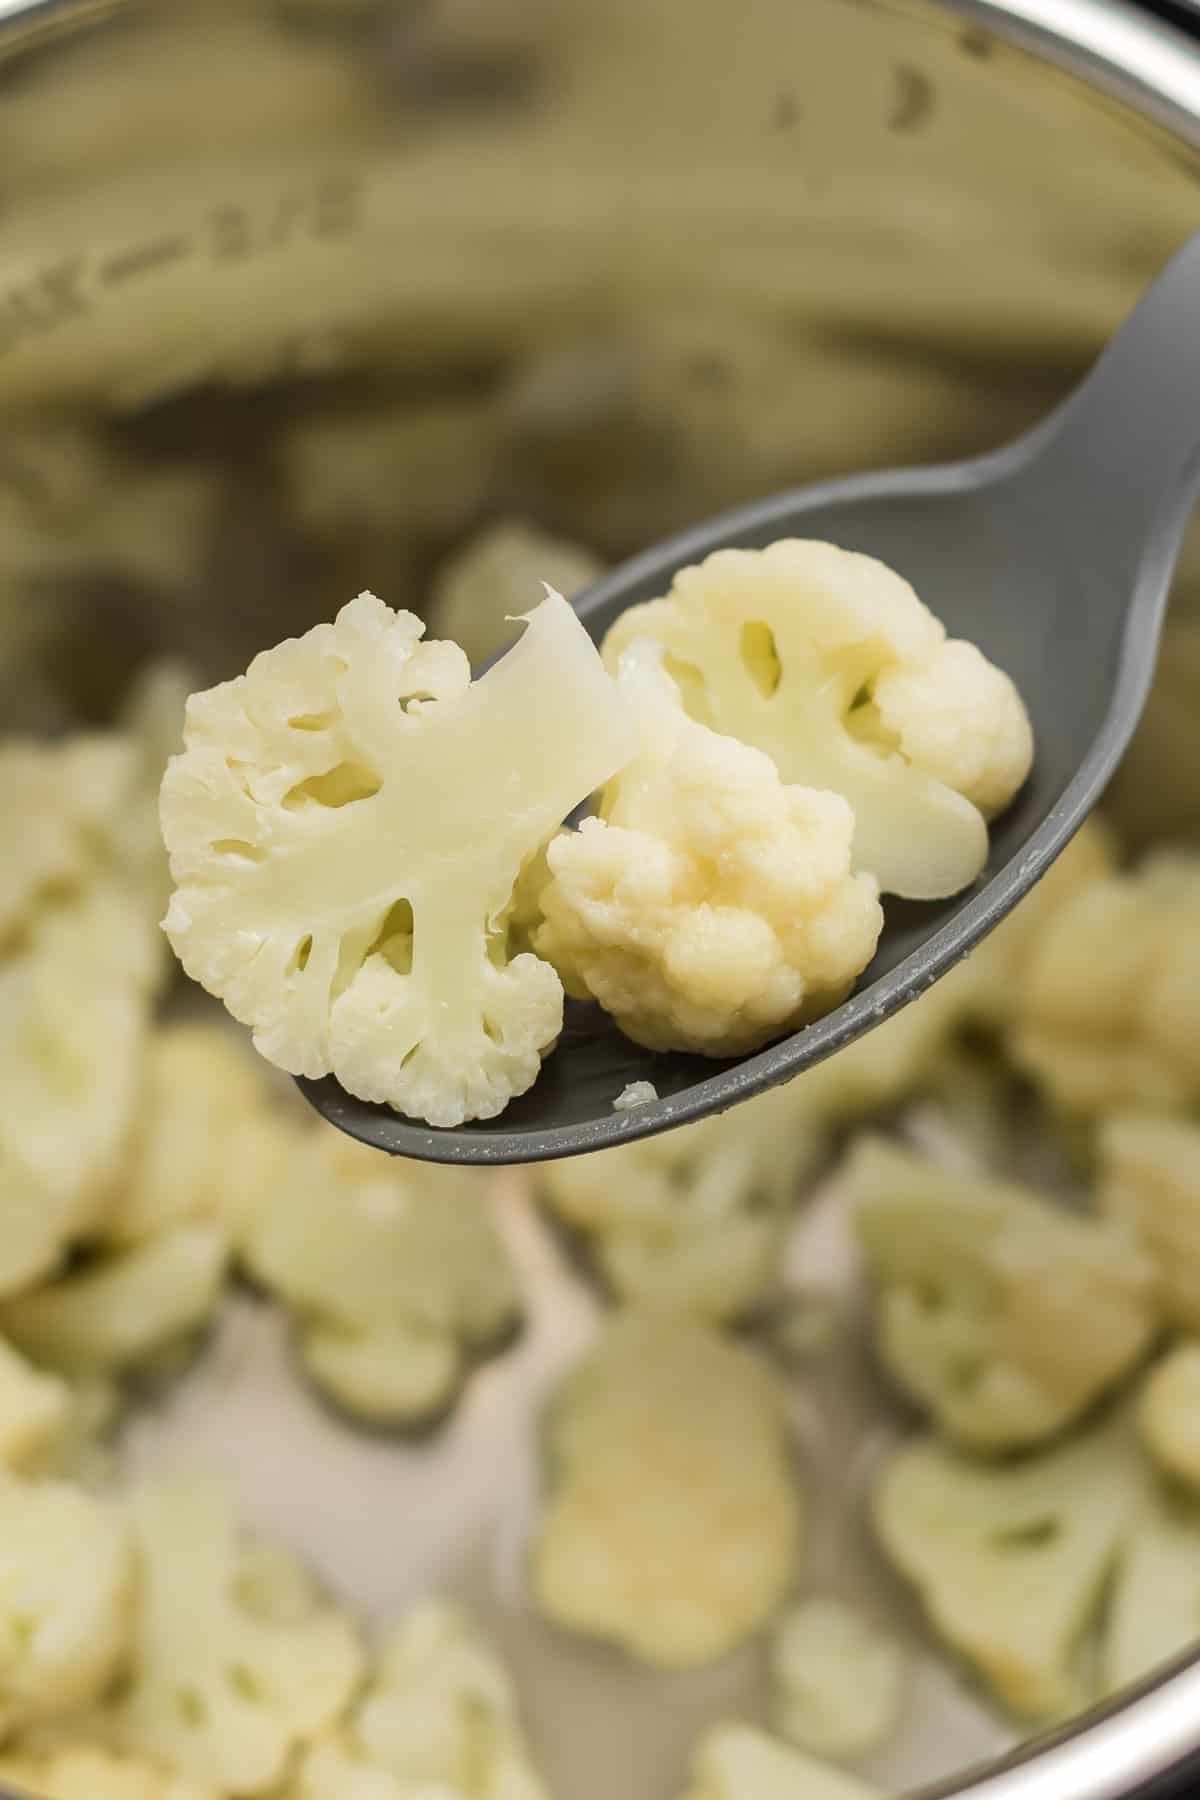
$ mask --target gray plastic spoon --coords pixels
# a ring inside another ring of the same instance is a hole
[[[1150,686],[1171,574],[1200,476],[1200,234],[1181,251],[1126,322],[1077,391],[1040,425],[1003,450],[960,463],[863,475],[780,495],[709,521],[624,564],[577,599],[577,611],[597,642],[625,607],[666,593],[675,572],[723,546],[760,547],[787,536],[820,538],[878,557],[902,573],[952,633],[973,640],[1014,679],[1032,715],[1038,751],[1033,774],[1014,805],[992,828],[989,865],[972,890],[941,903],[889,902],[880,948],[852,997],[822,1019],[744,1060],[720,1063],[685,1054],[655,1054],[636,1047],[598,1009],[568,1002],[564,1033],[533,1087],[494,1121],[438,1131],[348,1095],[332,1078],[299,1084],[318,1112],[347,1133],[391,1153],[440,1162],[495,1164],[535,1161],[597,1150],[701,1118],[791,1079],[924,993],[1021,899],[1071,838],[1099,797],[1132,736]],[[651,1081],[660,1098],[623,1113],[612,1104],[627,1082]]]

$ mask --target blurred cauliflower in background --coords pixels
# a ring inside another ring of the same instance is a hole
[[[1200,1125],[1181,1119],[1117,1111],[1103,1120],[1097,1132],[1098,1184],[1097,1201],[1101,1213],[1133,1233],[1156,1266],[1163,1310],[1172,1323],[1185,1329],[1200,1330]]]
[[[440,564],[432,582],[429,611],[435,630],[460,644],[476,667],[512,641],[519,628],[515,621],[525,614],[546,583],[569,599],[601,576],[605,565],[585,547],[554,537],[518,519],[499,521],[468,541]]]
[[[771,1635],[771,1725],[786,1741],[810,1752],[836,1759],[857,1757],[881,1745],[899,1720],[906,1660],[900,1646],[861,1611],[836,1598],[815,1596],[794,1605],[778,1621]]]
[[[729,1724],[715,1727],[704,1737],[694,1756],[690,1783],[680,1800],[885,1800],[881,1789],[772,1738],[766,1733],[749,1725]]]
[[[1200,1496],[1200,1342],[1189,1340],[1175,1345],[1149,1375],[1141,1391],[1138,1419],[1143,1445],[1161,1470],[1195,1495]]]

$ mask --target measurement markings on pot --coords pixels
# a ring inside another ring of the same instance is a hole
[[[17,348],[22,342],[46,335],[88,315],[102,294],[163,273],[199,256],[210,264],[229,265],[283,252],[302,242],[323,243],[341,241],[362,224],[363,182],[356,176],[339,172],[305,188],[284,190],[271,203],[256,206],[231,201],[211,208],[195,231],[166,234],[136,242],[106,255],[92,265],[82,254],[61,258],[32,273],[29,278],[0,291],[0,358]]]

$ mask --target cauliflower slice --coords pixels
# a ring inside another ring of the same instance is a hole
[[[170,1228],[130,1247],[102,1257],[53,1283],[0,1304],[0,1325],[28,1355],[76,1375],[118,1373],[145,1362],[199,1330],[212,1317],[220,1298],[229,1255],[229,1235],[211,1222],[193,1222]]]
[[[1200,1343],[1192,1341],[1177,1344],[1146,1378],[1140,1398],[1138,1416],[1142,1442],[1160,1469],[1194,1494],[1200,1497]],[[1196,1623],[1200,1630],[1200,1611]]]
[[[608,1327],[595,1349],[564,1383],[549,1418],[551,1489],[533,1548],[533,1580],[539,1606],[555,1623],[614,1641],[645,1661],[665,1667],[694,1667],[726,1654],[763,1624],[781,1604],[795,1571],[801,1537],[801,1503],[790,1462],[782,1392],[764,1363],[697,1322],[659,1314],[624,1314]]]
[[[0,1742],[17,1732],[93,1703],[116,1672],[129,1647],[135,1559],[127,1526],[115,1509],[65,1482],[23,1479],[7,1472],[0,1473]]]
[[[803,1082],[774,1089],[722,1115],[609,1150],[540,1165],[535,1175],[541,1195],[554,1213],[583,1234],[596,1265],[615,1295],[624,1302],[685,1312],[716,1322],[741,1316],[765,1294],[778,1270],[801,1179],[823,1148],[824,1132],[806,1117]]]
[[[528,953],[507,960],[498,928],[522,863],[576,805],[626,761],[630,740],[622,704],[583,628],[560,595],[547,594],[514,649],[474,685],[462,650],[448,642],[421,643],[422,622],[364,593],[329,623],[256,657],[247,674],[189,701],[184,755],[172,760],[162,788],[162,821],[176,887],[164,926],[185,968],[252,1028],[260,1053],[294,1075],[335,1075],[349,1092],[444,1127],[494,1115],[532,1084],[562,1025],[562,988],[552,968]]]
[[[241,1242],[247,1268],[297,1312],[301,1358],[315,1381],[350,1411],[383,1424],[421,1420],[444,1406],[466,1377],[471,1353],[500,1340],[519,1317],[519,1300],[509,1259],[488,1215],[488,1180],[477,1173],[381,1158],[378,1153],[317,1125],[298,1135],[277,1187],[257,1212]]]
[[[881,1744],[898,1720],[905,1664],[900,1647],[853,1607],[834,1598],[817,1598],[804,1601],[791,1608],[776,1625],[771,1639],[772,1727],[787,1741],[816,1754],[836,1759],[861,1755]]]
[[[1102,1694],[1113,1694],[1145,1679],[1166,1661],[1195,1646],[1200,1635],[1200,1507],[1193,1500],[1173,1495],[1159,1485],[1148,1491],[1115,1578],[1100,1640],[1100,1682]]]
[[[363,1653],[355,1630],[279,1552],[267,1567],[254,1553],[240,1558],[228,1509],[219,1493],[198,1482],[164,1481],[138,1490],[129,1506],[141,1558],[141,1581],[135,1620],[131,1682],[96,1718],[102,1738],[129,1753],[159,1760],[190,1780],[237,1796],[263,1794],[281,1782],[293,1754],[328,1730],[342,1714],[362,1673]]]
[[[681,1049],[713,1056],[745,1054],[839,1003],[873,955],[883,921],[875,880],[849,871],[853,814],[837,794],[784,786],[768,756],[689,719],[656,645],[635,642],[621,660],[617,682],[639,724],[640,751],[604,792],[599,816],[552,840],[546,853],[551,879],[540,896],[546,923],[535,933],[534,947],[557,967],[570,992],[598,1000],[630,1038],[655,1050]]]
[[[695,1755],[690,1783],[681,1800],[884,1800],[881,1790],[847,1773],[776,1741],[765,1732],[747,1725],[731,1724],[716,1727],[704,1737]]]
[[[963,1445],[992,1449],[1028,1446],[1068,1426],[1129,1370],[1148,1349],[1158,1329],[1156,1281],[1151,1261],[1122,1227],[1072,1215],[1016,1185],[947,1169],[879,1137],[861,1138],[848,1161],[847,1182],[854,1201],[857,1234],[877,1288],[877,1334],[883,1361],[902,1386],[929,1409],[941,1428]]]
[[[340,1734],[308,1751],[286,1800],[417,1800],[417,1796],[446,1796],[446,1800],[546,1800],[546,1790],[534,1768],[517,1713],[516,1699],[507,1671],[468,1618],[453,1604],[432,1598],[416,1605],[386,1638],[368,1688]]]
[[[1200,1330],[1200,1125],[1180,1119],[1117,1112],[1103,1121],[1097,1134],[1100,1176],[1097,1201],[1101,1214],[1132,1231],[1152,1257],[1158,1273],[1162,1308],[1171,1322],[1187,1330]]]
[[[143,1759],[120,1756],[100,1746],[78,1744],[42,1752],[19,1752],[0,1758],[0,1781],[37,1795],[40,1800],[223,1800],[217,1789],[194,1782]]]
[[[1151,857],[1138,871],[1089,882],[1059,907],[1037,937],[1020,989],[1020,1003],[1009,1046],[1016,1061],[1037,1080],[1056,1107],[1066,1114],[1089,1116],[1122,1105],[1183,1112],[1200,1101],[1200,892],[1200,854],[1177,852]]]
[[[519,615],[529,594],[543,581],[569,598],[599,578],[605,565],[587,548],[547,534],[519,520],[504,520],[492,525],[454,552],[439,568],[432,583],[431,609],[437,630],[462,646],[476,666],[512,642],[515,615]]]
[[[987,852],[986,817],[1002,810],[1021,786],[1032,762],[1032,732],[1013,683],[968,643],[946,639],[944,629],[902,578],[872,558],[815,541],[782,540],[760,550],[723,549],[677,574],[668,597],[626,610],[610,629],[603,651],[611,669],[634,640],[649,636],[662,645],[693,717],[772,756],[783,782],[832,791],[847,800],[854,817],[854,868],[875,876],[882,891],[916,899],[941,899],[969,885],[983,868]]]
[[[1093,1697],[1077,1652],[1101,1609],[1108,1579],[1137,1520],[1148,1480],[1124,1421],[1119,1420],[1032,1460],[992,1465],[976,1462],[929,1437],[904,1445],[884,1467],[872,1501],[876,1528],[885,1553],[917,1587],[934,1629],[947,1645],[962,1654],[1017,1715],[1039,1721],[1065,1716]]]
[[[42,1468],[65,1443],[72,1428],[74,1410],[71,1389],[59,1376],[37,1369],[7,1342],[0,1338],[0,1467],[21,1472]]]

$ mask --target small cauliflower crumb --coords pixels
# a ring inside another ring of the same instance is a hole
[[[620,1112],[630,1111],[659,1099],[658,1091],[651,1081],[636,1081],[627,1084],[613,1101],[613,1110]]]
[[[669,1668],[701,1666],[731,1651],[776,1612],[793,1577],[800,1545],[801,1503],[789,1456],[782,1391],[753,1353],[695,1322],[661,1315],[625,1314],[609,1325],[595,1349],[569,1377],[553,1403],[549,1420],[550,1491],[533,1546],[533,1584],[539,1607],[557,1624],[613,1641],[646,1662]]]
[[[241,1242],[247,1268],[291,1309],[297,1319],[300,1358],[316,1384],[354,1415],[382,1424],[412,1424],[444,1408],[465,1382],[473,1358],[506,1335],[519,1319],[520,1303],[510,1262],[489,1215],[490,1182],[478,1172],[389,1159],[316,1123],[297,1134],[275,1188],[255,1213]]]
[[[1072,1422],[1126,1373],[1149,1348],[1158,1330],[1157,1286],[1152,1261],[1122,1227],[1071,1215],[1017,1185],[949,1170],[880,1137],[861,1138],[848,1161],[847,1184],[855,1206],[855,1228],[877,1290],[877,1335],[882,1360],[904,1388],[930,1410],[941,1428],[964,1445],[992,1449],[1028,1446],[1049,1437]]]
[[[1098,1131],[1099,1183],[1097,1201],[1100,1213],[1132,1232],[1152,1258],[1158,1274],[1161,1304],[1169,1320],[1186,1330],[1200,1331],[1200,1125],[1181,1119],[1118,1112],[1103,1120]]]
[[[1139,1401],[1138,1420],[1142,1442],[1161,1471],[1200,1497],[1200,1342],[1190,1341],[1176,1345],[1146,1378]]]
[[[691,1779],[682,1800],[885,1800],[881,1790],[855,1777],[777,1741],[764,1732],[748,1725],[728,1724],[715,1727],[704,1737],[694,1757]]]
[[[881,1744],[893,1729],[900,1711],[905,1661],[900,1647],[854,1607],[838,1599],[817,1597],[796,1604],[777,1624],[771,1637],[772,1727],[787,1741],[816,1754],[836,1759],[859,1756]]]
[[[873,955],[883,920],[874,879],[850,873],[853,812],[837,794],[783,785],[768,755],[690,720],[655,645],[635,642],[621,659],[617,685],[639,725],[640,751],[606,789],[598,816],[551,841],[546,852],[551,879],[540,895],[545,918],[534,947],[557,967],[569,992],[596,999],[630,1038],[654,1050],[685,1050],[711,1056],[744,1055],[839,1003]]]

